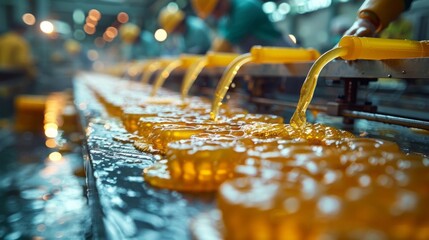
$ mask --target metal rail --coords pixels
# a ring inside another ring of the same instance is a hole
[[[354,111],[344,110],[342,115],[345,117],[356,118],[364,119],[379,122],[398,125],[402,126],[422,129],[427,130],[429,130],[429,122],[427,121],[416,119],[402,117],[398,116],[388,115],[380,113],[371,113],[358,111]]]
[[[292,102],[276,100],[264,98],[251,98],[250,100],[251,102],[259,104],[274,105],[290,108],[296,108],[296,103]],[[321,112],[325,112],[327,111],[327,107],[326,106],[316,105],[311,105],[307,108],[310,110],[313,110]]]
[[[427,130],[429,130],[429,121],[422,120],[391,115],[380,113],[372,113],[360,111],[343,110],[341,116],[349,118],[369,120],[384,123],[393,124],[401,126],[416,128]],[[258,104],[273,105],[290,108],[296,108],[296,103],[284,101],[275,100],[263,98],[251,98],[251,102]],[[319,105],[310,105],[308,110],[314,110],[322,112],[327,112],[327,107]]]
[[[406,59],[380,60],[365,60],[347,61],[339,59],[332,61],[325,66],[320,74],[320,77],[337,78],[390,78],[413,79],[429,79],[429,58],[418,58],[416,59]],[[266,77],[306,77],[313,62],[303,62],[301,63],[279,64],[248,64],[242,67],[238,72],[237,76]],[[223,67],[203,69],[201,76],[221,76],[226,68]],[[178,76],[183,75],[183,70],[176,70],[173,75]]]

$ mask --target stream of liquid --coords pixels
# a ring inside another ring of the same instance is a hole
[[[156,96],[156,95],[158,91],[161,87],[165,81],[169,76],[171,72],[182,65],[182,61],[179,59],[180,60],[175,60],[167,65],[162,71],[159,75],[155,81],[155,82],[150,95],[152,97]]]
[[[313,97],[315,89],[317,84],[317,80],[320,73],[324,66],[335,58],[340,57],[348,53],[346,48],[335,48],[328,51],[315,61],[310,70],[302,86],[300,93],[300,97],[298,102],[297,107],[290,121],[291,126],[295,128],[303,128],[306,123],[306,112],[309,105]]]
[[[210,114],[210,118],[213,120],[217,120],[218,114],[219,114],[219,110],[222,104],[222,100],[223,100],[231,84],[233,79],[237,73],[240,68],[245,64],[252,61],[253,57],[249,52],[248,54],[244,54],[236,58],[231,64],[228,70],[223,74],[219,83],[217,86],[212,104],[212,108]]]
[[[151,62],[153,63],[149,63],[147,67],[145,67],[141,80],[141,83],[146,84],[148,84],[150,79],[154,72],[161,68],[161,63],[157,62]]]
[[[205,66],[206,66],[208,62],[207,58],[202,58],[196,62],[191,65],[189,69],[186,73],[184,77],[183,82],[181,88],[181,97],[183,101],[188,95],[188,93],[192,85]]]

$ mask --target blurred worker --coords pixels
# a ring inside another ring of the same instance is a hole
[[[352,35],[364,37],[371,37],[375,36],[388,26],[390,22],[394,21],[395,19],[399,17],[402,12],[408,10],[413,0],[366,0],[363,4],[359,9],[358,14],[358,18],[354,23],[345,33],[345,35]]]
[[[209,50],[211,43],[210,35],[208,26],[200,19],[196,17],[190,16],[185,15],[185,13],[179,9],[170,7],[167,6],[161,10],[158,20],[160,26],[169,34],[182,35],[184,42],[182,48],[184,49],[180,49],[180,53],[197,54],[205,54]]]
[[[282,46],[289,47],[295,45],[289,38],[285,38],[281,32],[277,29],[274,24],[262,10],[262,2],[259,0],[192,0],[192,5],[195,11],[200,18],[205,19],[210,16],[212,16],[219,20],[218,35],[212,44],[212,51],[231,52],[235,50],[239,52],[248,52],[252,46],[256,45],[273,46]]]
[[[21,23],[14,23],[11,27],[11,31],[7,32],[0,36],[0,67],[6,69],[10,69],[23,71],[29,80],[33,81],[36,76],[36,69],[33,60],[31,51],[30,46],[24,36],[28,26]]]

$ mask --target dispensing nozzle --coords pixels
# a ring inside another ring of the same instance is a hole
[[[271,47],[253,46],[250,52],[252,57],[252,63],[258,63],[275,64],[288,63],[304,61],[313,61],[317,59],[320,55],[320,54],[317,50],[309,48],[308,49],[302,48],[291,48]]]
[[[339,47],[347,49],[347,53],[341,57],[346,60],[366,59],[367,60],[395,59],[414,58],[429,57],[429,41],[421,41],[405,40],[391,39],[371,38],[365,37],[343,36],[338,45]]]

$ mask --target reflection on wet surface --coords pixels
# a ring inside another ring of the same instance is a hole
[[[102,218],[102,223],[93,223],[98,227],[102,227],[95,238],[126,239],[191,239],[188,227],[191,218],[200,212],[214,207],[214,194],[186,194],[152,187],[145,182],[141,175],[144,168],[151,165],[155,159],[154,155],[139,152],[130,143],[124,144],[113,140],[112,136],[118,133],[117,123],[113,120],[93,119],[89,124],[87,138],[90,165],[92,173],[88,174],[90,191],[96,189],[98,196],[89,198],[99,200],[99,206],[92,207],[97,211],[101,209],[102,213],[94,213]],[[107,123],[112,127],[106,130]]]
[[[74,175],[72,171],[82,165],[82,156],[78,146],[71,152],[58,152],[58,150],[48,148],[44,145],[46,140],[44,137],[27,133],[21,134],[16,134],[6,129],[0,129],[2,136],[0,140],[0,239],[82,239],[89,238],[90,219],[85,192],[85,180]]]

